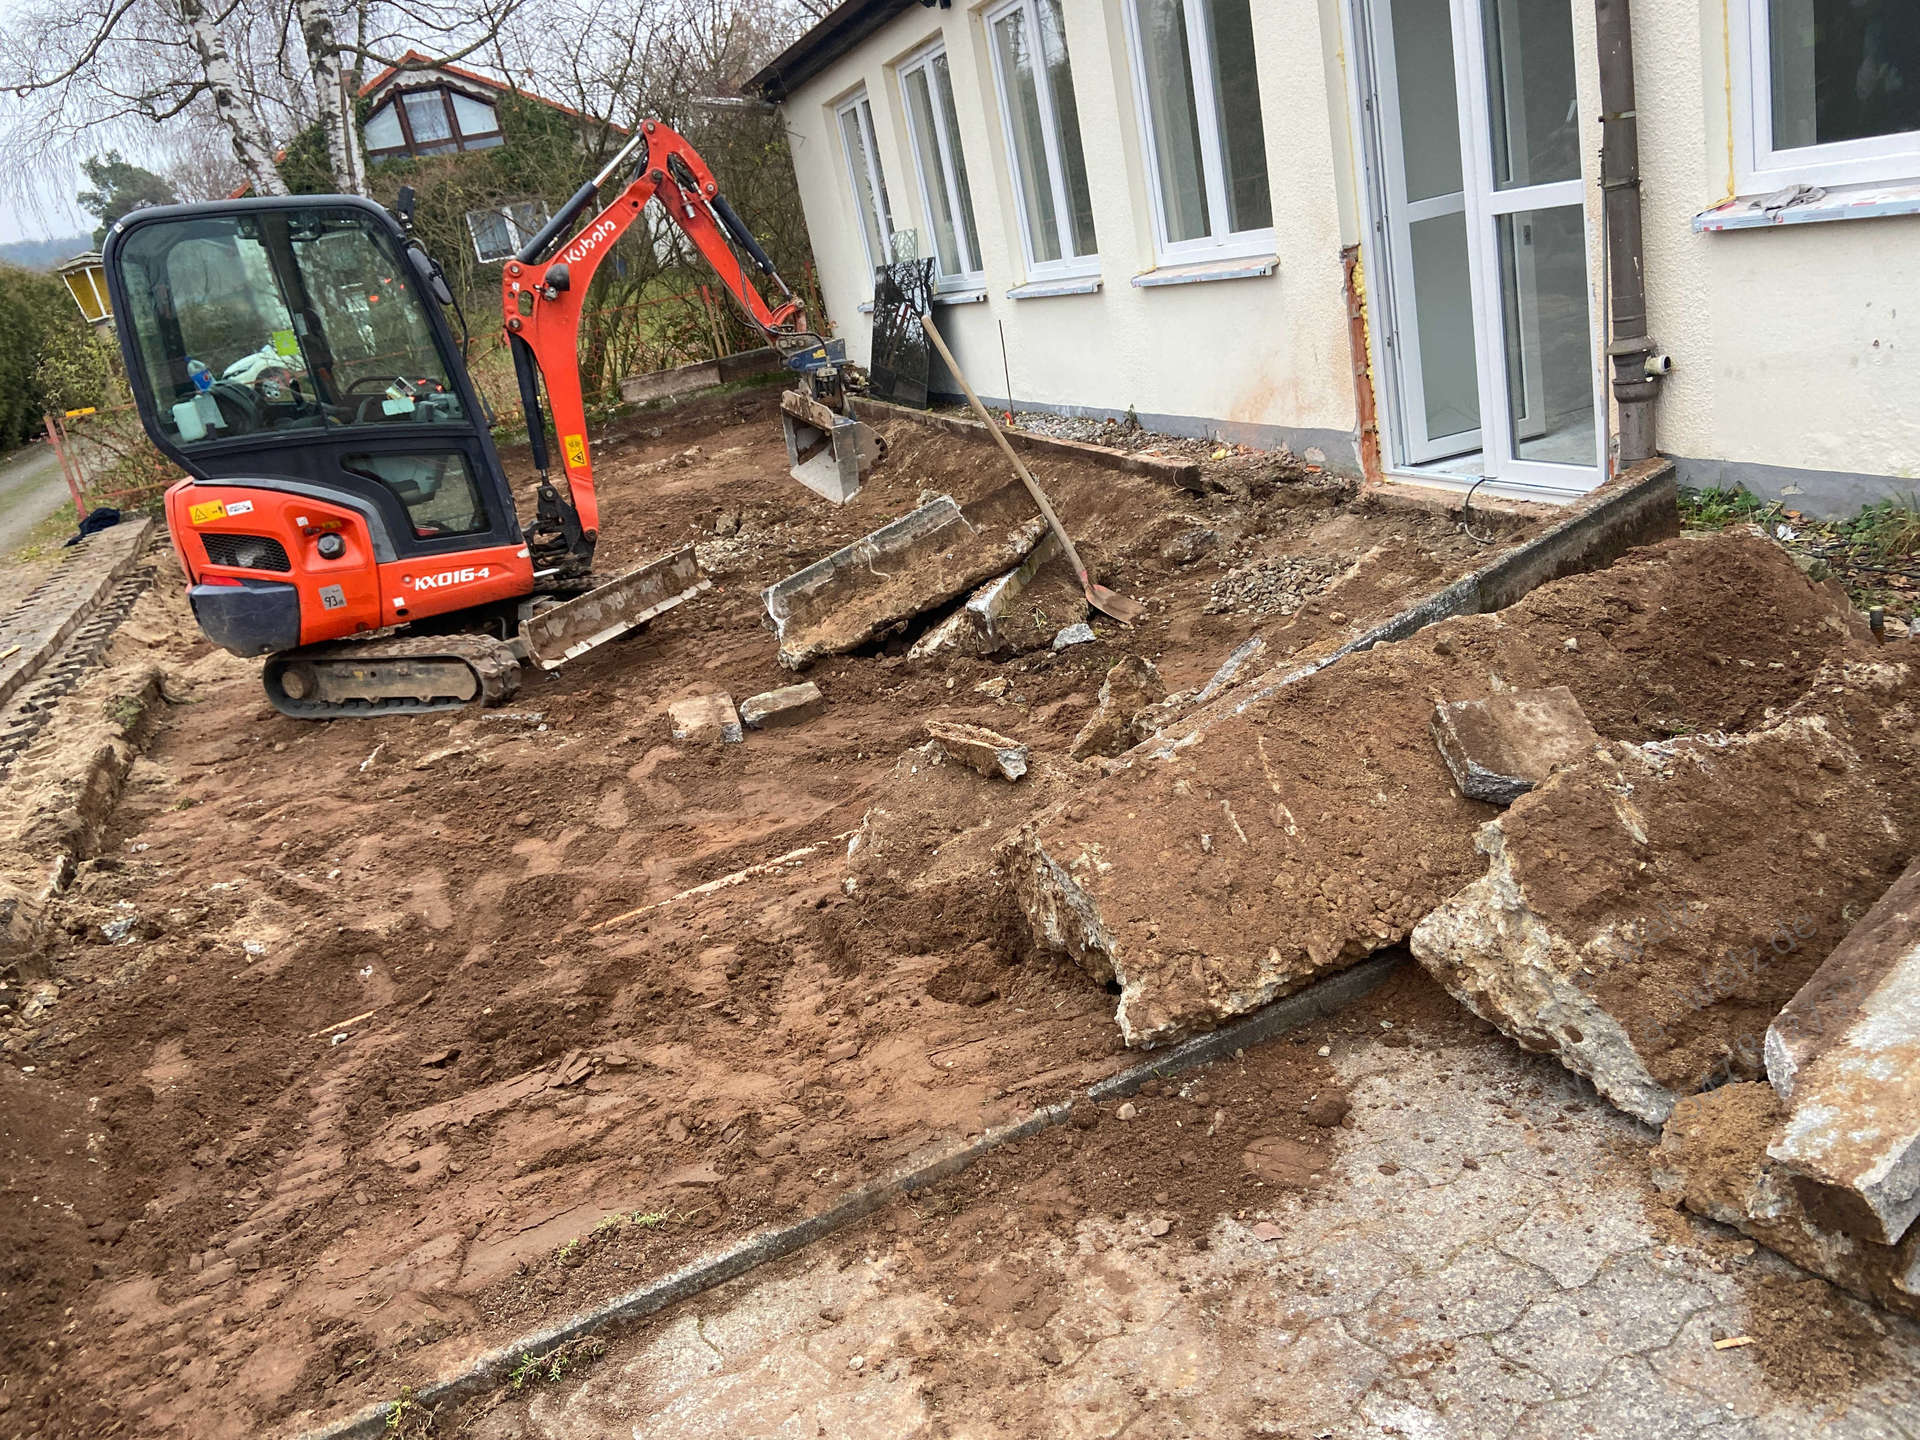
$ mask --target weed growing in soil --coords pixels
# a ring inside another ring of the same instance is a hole
[[[585,1337],[569,1341],[541,1355],[525,1354],[509,1375],[510,1384],[516,1392],[545,1383],[556,1383],[575,1371],[606,1353],[606,1342],[596,1337]]]
[[[411,1387],[403,1387],[387,1414],[385,1434],[391,1440],[422,1440],[431,1435],[434,1422],[434,1411],[417,1400]]]
[[[1765,501],[1742,489],[1707,488],[1697,489],[1683,487],[1679,492],[1678,503],[1682,524],[1693,529],[1720,530],[1735,524],[1758,521],[1770,511],[1781,508],[1778,502]]]

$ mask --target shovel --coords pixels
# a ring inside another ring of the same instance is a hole
[[[1007,440],[1000,426],[978,398],[935,326],[930,313],[922,313],[920,320],[927,336],[959,384],[974,412],[985,424],[1022,481],[1059,542],[1082,586],[1085,597],[1092,607],[1129,626],[1147,612],[1142,603],[1093,582],[1074,545],[1039,485]]]

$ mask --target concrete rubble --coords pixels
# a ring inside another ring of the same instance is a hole
[[[1082,622],[1063,627],[1052,639],[1052,649],[1057,652],[1081,644],[1093,643],[1097,637],[1089,624]]]
[[[1750,1082],[1726,1085],[1679,1101],[1671,1112],[1652,1160],[1652,1179],[1662,1194],[1693,1213],[1729,1225],[1809,1271],[1842,1288],[1909,1316],[1920,1316],[1920,1231],[1911,1232],[1897,1245],[1880,1244],[1831,1227],[1808,1206],[1803,1185],[1769,1154],[1784,1130],[1785,1110],[1767,1083]]]
[[[818,686],[810,681],[779,688],[750,697],[740,704],[739,711],[740,718],[746,729],[766,729],[802,723],[818,716],[825,709],[825,698]]]
[[[1901,703],[1894,666],[1819,667],[1850,638],[1845,600],[1810,584],[1776,548],[1754,539],[1676,542],[1546,586],[1496,614],[1457,616],[1410,641],[1347,654],[1335,664],[1286,662],[1186,714],[1120,758],[1109,778],[1035,816],[1008,844],[1002,858],[1038,947],[1067,956],[1121,993],[1116,1018],[1129,1045],[1161,1045],[1210,1028],[1410,936],[1435,910],[1416,949],[1457,995],[1531,1048],[1555,1050],[1629,1111],[1658,1124],[1675,1097],[1719,1077],[1757,1077],[1763,1029],[1845,929],[1840,907],[1872,898],[1904,856],[1882,821],[1913,744],[1880,720]],[[1613,746],[1555,775],[1485,832],[1490,810],[1458,792],[1426,731],[1436,702],[1566,686],[1601,734],[1683,733],[1685,739]],[[1720,964],[1802,915],[1814,917],[1787,957],[1746,970]],[[1672,660],[1711,628],[1715,643],[1685,677]],[[1781,814],[1804,815],[1798,850],[1779,846]],[[1817,676],[1826,681],[1823,706],[1791,714]],[[1765,596],[1772,606],[1727,606],[1732,593]],[[1771,726],[1728,739],[1716,726]]]
[[[1886,1246],[1900,1241],[1920,1215],[1920,863],[1915,864],[1890,888],[1768,1027],[1765,1044],[1768,1077],[1786,1108],[1786,1118],[1767,1155],[1807,1182],[1825,1217],[1854,1235]]]
[[[1676,1098],[1722,1078],[1757,1079],[1765,1027],[1849,926],[1842,911],[1894,863],[1899,843],[1885,831],[1882,794],[1898,754],[1854,745],[1845,714],[1811,707],[1758,732],[1690,737],[1642,745],[1615,741],[1553,776],[1479,833],[1488,871],[1425,918],[1411,935],[1414,954],[1458,999],[1532,1050],[1550,1051],[1622,1109],[1653,1125],[1664,1121]],[[1778,843],[1782,832],[1820,838],[1792,847]]]
[[[949,496],[937,495],[917,509],[767,588],[762,598],[779,637],[779,662],[794,670],[826,655],[851,651],[1023,562],[1046,528],[1022,487],[1008,484],[962,507]]]
[[[1542,690],[1498,692],[1483,699],[1441,703],[1435,707],[1431,728],[1440,753],[1462,794],[1471,799],[1507,806],[1547,778],[1555,767],[1576,762],[1590,752],[1600,740],[1570,690],[1562,686]]]
[[[926,730],[932,741],[953,759],[987,777],[1016,781],[1027,773],[1029,762],[1029,751],[1026,745],[982,726],[940,721],[927,721]]]
[[[947,656],[998,657],[1046,647],[1059,628],[1082,620],[1088,611],[1085,597],[1062,557],[1056,538],[1048,533],[1019,567],[978,587],[960,607],[922,635],[908,651],[909,659],[924,660]]]
[[[671,738],[681,743],[695,745],[735,744],[744,739],[741,721],[731,696],[724,693],[713,693],[672,702],[667,708]]]
[[[1165,683],[1151,662],[1131,654],[1111,667],[1101,686],[1095,710],[1072,741],[1068,752],[1073,759],[1116,756],[1152,732],[1142,721],[1143,714],[1167,695]]]

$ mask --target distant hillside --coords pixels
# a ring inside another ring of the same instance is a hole
[[[22,240],[0,244],[0,261],[32,269],[48,270],[63,261],[93,248],[91,234],[77,233],[73,235],[45,240]]]

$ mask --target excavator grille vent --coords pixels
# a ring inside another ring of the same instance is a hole
[[[203,533],[199,537],[205,547],[209,562],[216,565],[239,568],[283,572],[290,572],[292,567],[284,547],[278,540],[270,537],[223,533]]]

